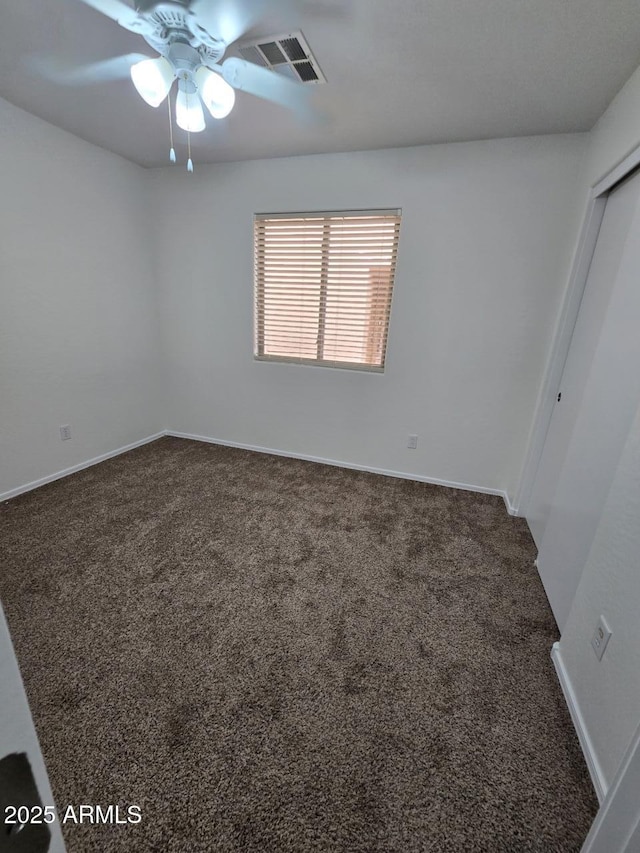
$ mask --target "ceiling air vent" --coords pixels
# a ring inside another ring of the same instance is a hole
[[[303,83],[324,83],[326,80],[302,33],[298,32],[283,35],[263,38],[240,43],[238,49],[242,57],[248,61],[277,72]]]

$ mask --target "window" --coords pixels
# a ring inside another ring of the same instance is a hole
[[[255,357],[261,359],[383,371],[384,366],[400,224],[400,210],[345,213],[327,213],[256,215],[254,222],[255,257]]]

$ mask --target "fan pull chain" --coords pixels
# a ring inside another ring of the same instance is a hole
[[[170,147],[169,158],[171,163],[176,163],[176,154],[174,146],[173,135],[173,126],[172,121],[171,102],[170,97],[167,98],[169,119],[170,139]]]

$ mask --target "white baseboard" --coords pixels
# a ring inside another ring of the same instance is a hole
[[[506,492],[502,490],[434,478],[407,472],[402,472],[309,455],[242,443],[199,435],[167,430],[164,435],[180,438],[273,455],[313,462],[338,467],[420,482],[473,492],[495,495],[502,497],[509,512],[510,504]]]
[[[164,436],[165,432],[163,431],[101,455],[77,464],[68,468],[18,487],[0,494],[0,502],[8,500],[19,495],[97,464],[158,439]]]
[[[519,508],[512,504],[509,496],[506,490],[503,494],[504,496],[504,500],[508,513],[513,516],[520,517],[521,515]]]
[[[518,515],[506,492],[502,490],[430,477],[417,474],[361,465],[348,462],[241,443],[211,437],[168,430],[165,430],[125,446],[103,454],[47,476],[0,494],[0,502],[5,501],[24,493],[87,468],[163,437],[168,436],[241,449],[307,461],[398,478],[412,480],[462,490],[500,496],[503,500],[510,515]]]
[[[593,745],[584,722],[577,699],[563,661],[560,649],[560,644],[557,642],[552,645],[551,657],[579,740],[599,803],[603,802],[608,788],[604,774],[596,756]]]

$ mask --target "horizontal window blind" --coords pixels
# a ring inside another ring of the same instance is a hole
[[[260,359],[292,361],[333,366],[361,367],[381,370],[384,366],[400,227],[400,211],[387,211],[262,215],[256,215],[254,222],[255,256],[255,356]]]

